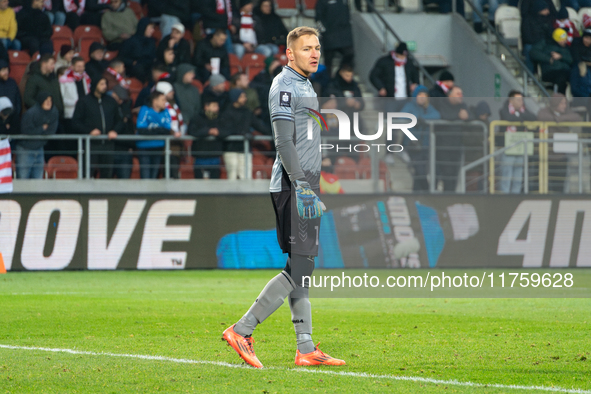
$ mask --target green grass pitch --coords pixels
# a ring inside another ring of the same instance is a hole
[[[147,272],[121,271],[114,272],[9,273],[0,277],[0,346],[13,345],[21,348],[0,347],[0,393],[80,393],[213,392],[283,393],[292,392],[496,393],[547,392],[554,387],[563,392],[591,393],[591,301],[583,299],[312,299],[314,338],[325,353],[347,360],[345,367],[294,367],[295,337],[287,303],[259,327],[254,334],[257,355],[266,368],[261,370],[243,367],[233,368],[225,363],[240,366],[242,359],[220,339],[222,331],[240,318],[275,271],[207,271]],[[75,353],[56,352],[22,347],[70,349]],[[135,358],[131,355],[162,356],[162,360]],[[211,363],[179,362],[179,359],[215,362]]]

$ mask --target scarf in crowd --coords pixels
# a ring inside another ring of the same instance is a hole
[[[216,13],[219,14],[223,14],[225,11],[227,15],[227,22],[228,26],[230,26],[232,22],[232,13],[231,0],[216,0]]]
[[[106,70],[107,72],[115,77],[117,81],[123,88],[127,89],[130,87],[129,86],[127,82],[117,71],[110,67],[109,66]]]
[[[77,3],[73,0],[64,0],[64,8],[66,12],[75,12],[79,17],[84,12],[85,4],[85,0],[78,0]]]
[[[591,27],[591,16],[587,15],[588,14],[583,14],[583,29],[587,29]]]
[[[254,24],[253,20],[252,13],[245,13],[241,13],[240,26],[240,34],[239,32],[240,40],[244,43],[250,43],[256,46],[257,42],[256,34],[254,30]]]
[[[13,191],[12,174],[12,166],[11,149],[8,138],[0,141],[0,193],[9,193]]]
[[[524,113],[525,113],[525,107],[522,106],[520,109],[516,109],[510,102],[508,105],[508,110],[511,115],[514,115],[519,116]]]
[[[556,20],[554,23],[554,28],[560,28],[566,31],[567,35],[567,39],[568,45],[572,45],[573,38],[575,35],[576,28],[573,22],[568,19],[564,19],[566,20]],[[576,35],[578,38],[578,31]]]
[[[87,73],[86,72],[80,73],[76,73],[71,69],[69,69],[64,75],[64,77],[67,81],[72,82],[79,82],[84,81],[84,89],[86,94],[88,94],[90,90],[91,84],[91,80]]]
[[[171,120],[171,130],[176,133],[176,132],[180,132],[182,136],[186,134],[186,129],[184,125],[183,117],[179,108],[176,103],[171,105],[168,101],[165,107],[169,113]]]
[[[407,58],[401,59],[400,60],[397,56],[396,58],[396,52],[394,51],[391,52],[392,59],[393,59],[395,63],[395,67],[404,66],[407,62]]]
[[[440,81],[436,81],[436,84],[442,89],[445,94],[449,94],[448,93],[450,89],[444,84]]]

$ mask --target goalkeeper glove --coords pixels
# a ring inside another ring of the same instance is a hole
[[[304,219],[315,219],[321,217],[326,209],[326,207],[312,190],[308,182],[296,180],[295,182],[295,191],[297,202],[298,215]]]

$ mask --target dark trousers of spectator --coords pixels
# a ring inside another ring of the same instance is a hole
[[[140,165],[140,175],[141,179],[156,179],[158,176],[162,160],[163,152],[162,148],[155,148],[151,149],[143,149],[137,151],[138,158]]]
[[[342,57],[341,63],[339,67],[344,64],[349,64],[353,67],[354,57],[354,52],[353,47],[346,47],[342,48],[327,50],[324,51],[325,60],[325,64],[328,73],[331,79],[333,75],[332,68],[334,58],[337,53],[341,53]]]
[[[101,23],[102,13],[96,12],[91,12],[85,11],[80,17],[80,24],[85,25],[92,25],[96,26],[101,27]]]
[[[59,145],[58,149],[60,155],[69,156],[78,159],[78,139],[69,139],[67,140],[60,140],[56,141]],[[72,119],[60,119],[60,128],[58,128],[58,134],[63,134],[67,135],[76,134],[72,127]],[[82,149],[85,150],[85,142],[83,139],[82,144]]]
[[[429,154],[428,147],[417,147],[413,149],[405,149],[408,153],[411,159],[411,164],[413,168],[414,172],[413,177],[413,191],[429,191],[429,183],[427,178],[429,170],[428,171],[429,159]]]
[[[201,157],[197,156],[199,157],[195,157],[194,170],[194,175],[196,179],[203,179],[205,172],[209,172],[209,179],[219,179],[221,175],[221,159],[218,157]]]
[[[130,76],[134,77],[141,81],[143,83],[147,82],[150,77],[151,79],[151,64],[143,63],[141,63],[137,62],[130,70],[126,70]]]
[[[131,175],[133,163],[133,158],[132,153],[128,150],[116,149],[113,162],[114,166],[114,170],[115,176],[119,179],[130,179]]]
[[[567,86],[567,82],[569,81],[570,77],[570,70],[552,70],[554,71],[547,72],[543,74],[542,79],[543,81],[552,83],[557,85],[557,91],[560,93],[565,94]]]
[[[183,154],[183,142],[176,142],[172,141],[170,145],[171,152],[170,157],[170,178],[175,179],[179,179],[180,175],[180,165],[181,157]]]
[[[15,149],[16,157],[16,179],[42,179],[44,172],[44,151],[43,147],[35,149],[28,149],[24,148],[17,144]]]
[[[41,40],[36,37],[25,37],[20,39],[23,50],[28,50],[31,57],[34,53],[39,52],[43,49],[45,53],[53,53],[53,45],[51,40]]]
[[[113,177],[114,151],[114,143],[111,141],[101,140],[103,141],[91,141],[91,176],[96,178],[97,171],[100,179],[110,179]]]
[[[456,152],[450,151],[452,152],[444,152],[438,153],[437,158],[436,171],[438,180],[443,182],[444,191],[449,192],[455,192],[457,184],[460,165],[461,155]]]
[[[453,0],[438,0],[440,13],[448,13],[452,12]],[[456,2],[456,11],[462,16],[464,16],[464,1],[458,0]]]

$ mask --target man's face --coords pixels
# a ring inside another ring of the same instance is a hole
[[[584,45],[584,46],[589,47],[591,46],[591,36],[583,36],[582,40]]]
[[[9,68],[7,67],[3,67],[5,68],[0,69],[0,79],[6,81],[9,77]]]
[[[348,83],[350,83],[353,79],[353,72],[351,71],[347,71],[341,70],[339,73],[339,74],[344,81]]]
[[[217,93],[221,93],[225,91],[225,84],[223,83],[221,83],[212,87],[212,90]]]
[[[9,2],[8,0],[0,0],[0,10],[6,10],[8,8]]]
[[[169,92],[168,92],[165,97],[166,97],[166,100],[170,102],[170,101],[174,100],[175,94],[173,90]]]
[[[566,98],[562,98],[559,103],[556,109],[557,112],[561,113],[565,113],[567,108],[567,102]]]
[[[183,84],[191,84],[195,77],[195,73],[194,71],[190,71],[186,73],[185,74],[183,77]]]
[[[249,80],[247,75],[245,74],[241,74],[239,78],[236,82],[236,86],[241,89],[245,89],[248,88],[249,84]]]
[[[463,91],[459,87],[455,87],[450,91],[449,95],[449,99],[450,103],[455,105],[460,104],[463,102]]]
[[[53,72],[55,68],[55,60],[52,58],[50,59],[44,63],[41,64],[41,71],[43,75],[49,74]]]
[[[219,113],[219,103],[214,101],[209,103],[204,106],[204,109],[206,113]]]
[[[212,45],[215,47],[222,47],[226,40],[227,36],[225,33],[220,33],[222,32],[215,34],[214,35],[211,40]]]
[[[122,2],[122,0],[111,0],[110,5],[111,3],[111,9],[116,10],[121,6]]]
[[[51,110],[52,106],[53,105],[51,96],[49,96],[42,104],[41,106],[43,110],[47,111]]]
[[[71,61],[73,58],[75,54],[75,51],[73,50],[71,50],[67,52],[63,58],[68,61]]]
[[[249,3],[245,5],[240,9],[241,12],[246,13],[252,13],[253,9],[253,3]]]
[[[97,61],[102,61],[104,57],[105,51],[101,49],[92,51],[91,58]]]
[[[152,80],[155,82],[157,82],[160,76],[163,72],[164,71],[156,70],[152,70]]]
[[[173,28],[171,32],[171,39],[176,42],[180,41],[180,40],[183,36],[183,34],[178,30]]]
[[[448,89],[452,89],[455,85],[453,80],[448,80],[444,81],[442,81],[440,82],[448,88]]]
[[[510,98],[510,100],[509,100],[512,106],[517,110],[521,110],[524,105],[524,103],[523,96],[519,94]]]
[[[80,74],[84,72],[85,70],[85,63],[82,61],[77,61],[73,66],[73,71],[76,73]]]
[[[166,108],[166,106],[167,100],[165,95],[160,95],[154,100],[153,105],[154,109],[158,112],[159,112]]]
[[[260,5],[261,12],[266,15],[271,14],[272,8],[271,2],[269,1],[263,1]]]
[[[567,44],[567,38],[563,38],[565,39],[562,39],[558,41],[557,40],[558,45],[562,46],[560,47],[565,47]]]
[[[314,73],[318,70],[319,61],[321,53],[320,50],[320,45],[318,37],[312,34],[308,34],[300,37],[292,43],[292,48],[288,48],[287,53],[288,59],[293,62],[298,69],[307,76]]]
[[[104,95],[107,91],[107,83],[105,79],[101,79],[98,83],[96,89],[96,91],[102,95]]]
[[[31,8],[36,9],[42,9],[43,7],[43,0],[33,0],[31,6]]]
[[[429,97],[427,93],[426,92],[422,92],[417,95],[416,101],[418,105],[423,107],[427,107],[429,103]]]
[[[145,37],[152,37],[152,36],[154,33],[155,29],[153,24],[149,24],[146,28],[144,34]]]
[[[117,64],[114,68],[115,71],[121,75],[123,75],[125,70],[125,68],[124,64]]]
[[[175,54],[173,50],[171,49],[169,49],[164,52],[164,58],[165,64],[173,64],[175,59]]]

